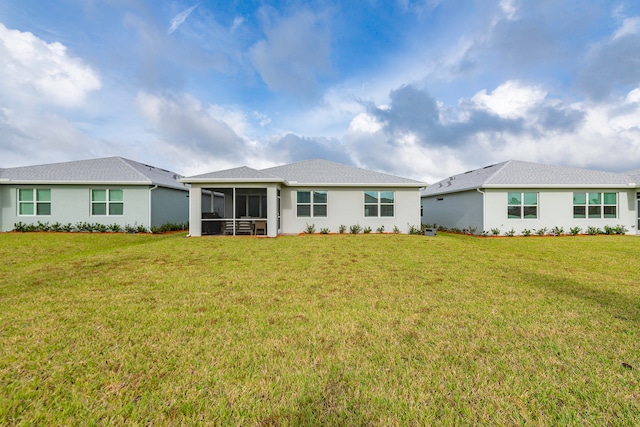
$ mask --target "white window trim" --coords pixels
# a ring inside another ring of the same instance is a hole
[[[535,191],[508,191],[507,194],[507,220],[536,220],[540,219],[540,193]],[[509,207],[513,206],[520,206],[520,218],[509,218]],[[531,193],[536,195],[536,205],[529,204],[525,204],[524,197],[524,193]],[[520,193],[520,205],[510,204],[509,202],[509,193]],[[525,207],[536,207],[536,218],[525,218]]]
[[[578,206],[585,206],[585,218],[578,218],[573,215],[573,219],[580,220],[589,220],[606,219],[604,220],[619,219],[619,193],[612,191],[574,191],[572,194],[572,200],[576,193],[581,193],[585,194],[585,205],[572,203],[572,209]],[[595,218],[593,217],[589,217],[589,206],[600,206],[600,217]],[[600,204],[589,204],[589,193],[599,193],[601,201]],[[609,218],[605,217],[605,207],[610,207],[615,205],[616,213],[615,218]],[[606,204],[604,194],[615,194],[616,200],[616,204]]]
[[[373,218],[395,218],[396,208],[395,210],[396,202],[396,191],[392,190],[364,190],[363,193],[363,208],[362,213],[364,219]],[[366,203],[366,193],[374,192],[378,193],[377,197],[377,201],[375,204],[377,207],[377,216],[367,216],[365,208],[368,205],[374,205],[374,203]],[[382,203],[380,193],[389,192],[393,194],[393,203]],[[381,206],[393,206],[393,216],[381,216]]]
[[[295,194],[296,218],[329,218],[329,211],[328,207],[329,203],[329,191],[317,189],[313,190],[309,190],[299,189],[301,190],[296,190]],[[298,203],[297,196],[299,192],[306,192],[310,193],[310,203]],[[314,192],[320,192],[325,193],[326,197],[326,203],[314,203]],[[298,216],[298,206],[310,206],[310,216]],[[326,206],[326,215],[322,216],[314,216],[314,206]]]
[[[89,211],[91,217],[111,217],[109,216],[118,217],[124,217],[124,189],[120,188],[90,188],[90,213]],[[93,190],[106,190],[106,201],[93,201]],[[102,215],[93,213],[93,207],[94,203],[106,203],[106,214]],[[111,190],[122,191],[123,197],[123,201],[109,201],[109,194]],[[121,203],[123,207],[123,214],[111,214],[110,203]]]
[[[16,215],[22,217],[50,217],[51,213],[47,215],[38,215],[38,204],[45,204],[45,203],[50,205],[50,212],[51,210],[52,200],[46,201],[37,201],[37,190],[49,190],[51,196],[51,188],[31,188],[17,188],[16,199],[17,203],[16,206],[17,210]],[[20,201],[20,190],[32,190],[33,200],[31,201]],[[25,204],[29,203],[33,204],[33,214],[24,214],[20,213],[20,208],[21,204]]]

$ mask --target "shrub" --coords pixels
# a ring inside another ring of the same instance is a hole
[[[536,230],[534,228],[534,231],[537,235],[542,236],[546,234],[548,230],[546,227],[543,227],[543,228]]]
[[[409,234],[421,234],[421,228],[417,227],[413,225],[409,225]]]
[[[61,226],[61,231],[66,232],[71,232],[75,231],[75,229],[72,223],[68,223],[66,224]]]
[[[608,235],[616,234],[615,233],[615,228],[611,226],[605,225],[604,228],[604,233]]]
[[[108,229],[107,225],[101,224],[96,224],[95,223],[94,228],[95,231],[103,233],[108,231]]]
[[[588,226],[587,230],[587,234],[591,235],[602,234],[603,234],[602,230],[594,226]]]
[[[49,222],[43,223],[37,220],[36,231],[50,231],[51,229]]]
[[[307,222],[304,232],[306,234],[314,234],[315,232],[315,224],[308,224]]]
[[[528,229],[524,229],[521,233],[523,236],[527,237],[531,236],[532,232],[532,231]]]
[[[570,228],[570,233],[573,237],[574,236],[580,233],[581,229],[581,227],[578,226]]]
[[[346,230],[347,226],[342,224],[340,225],[338,230],[340,234],[344,234]]]
[[[372,230],[372,228],[368,226],[364,228],[363,231],[364,234],[370,234]]]
[[[493,228],[492,227],[491,232],[494,236],[496,236],[500,235],[500,229],[496,228]]]
[[[468,233],[474,235],[476,234],[477,228],[478,227],[473,227],[469,226],[467,229]]]
[[[361,232],[362,231],[362,227],[358,224],[356,224],[351,226],[350,227],[350,233],[353,234],[357,234]]]
[[[400,234],[400,228],[399,230],[398,226],[394,226],[393,231],[394,234]]]
[[[324,227],[326,228],[321,228],[320,231],[321,234],[328,234],[329,232],[329,228],[328,228]]]
[[[382,226],[378,227],[376,231],[378,232],[376,233],[384,233],[385,228],[383,224]]]
[[[129,225],[131,224],[126,224],[124,227],[124,231],[127,233],[133,234],[137,232],[136,227]]]
[[[509,237],[513,237],[515,235],[515,231],[513,228],[511,229],[510,230],[505,232],[505,236]]]
[[[51,231],[58,232],[60,232],[62,228],[62,224],[58,222],[55,222],[55,223],[51,225]]]
[[[149,232],[148,228],[143,225],[139,225],[138,227],[137,225],[136,231],[139,233],[145,233]]]
[[[122,227],[118,224],[117,223],[113,223],[113,224],[107,226],[108,231],[113,232],[120,232],[122,231]]]
[[[488,231],[484,230],[481,232],[481,236],[484,237],[488,237],[489,233]]]
[[[560,235],[564,234],[564,229],[565,228],[556,226],[556,227],[553,228],[552,233],[552,234],[556,236],[560,236]]]
[[[627,228],[623,225],[618,225],[614,227],[616,234],[621,234],[623,235],[627,233],[628,232]]]

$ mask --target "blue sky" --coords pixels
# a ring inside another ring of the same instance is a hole
[[[122,156],[189,175],[244,165],[261,168],[317,157],[430,182],[471,169],[511,159],[616,171],[640,169],[640,4],[636,1],[585,1],[468,0],[258,1],[34,0],[6,0],[0,3],[0,168],[109,156]]]

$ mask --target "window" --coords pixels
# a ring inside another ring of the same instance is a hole
[[[575,192],[573,195],[573,218],[617,218],[617,193],[583,192]]]
[[[536,219],[538,216],[538,193],[534,192],[508,192],[508,219]]]
[[[395,193],[392,191],[366,191],[364,194],[364,217],[394,217],[394,205]]]
[[[297,217],[327,217],[327,211],[328,199],[326,191],[297,191]]]
[[[267,218],[267,204],[266,195],[250,194],[252,195],[236,195],[236,217],[240,218],[247,216],[254,218]]]
[[[34,216],[32,215],[44,216],[51,215],[51,189],[18,189],[18,214],[21,216]]]
[[[123,190],[119,189],[95,189],[91,191],[91,214],[95,216],[112,215],[123,215]]]

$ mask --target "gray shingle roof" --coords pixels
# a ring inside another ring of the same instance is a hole
[[[273,182],[284,182],[288,185],[305,186],[347,186],[352,185],[361,186],[366,185],[412,187],[425,187],[425,183],[413,180],[319,159],[313,159],[260,170],[244,167],[215,172],[184,178],[182,182],[227,182],[235,180],[240,181]]]
[[[629,187],[630,183],[637,182],[631,175],[622,173],[614,173],[590,170],[586,169],[511,160],[497,164],[455,175],[432,185],[422,192],[423,196],[437,195],[441,194],[471,190],[479,188],[493,188],[518,186],[529,187],[586,187],[590,186],[597,187],[609,186],[614,187]]]
[[[257,170],[245,166],[236,168],[213,172],[189,177],[185,179],[186,182],[208,180],[215,181],[263,181],[282,182],[282,179],[258,170]]]
[[[105,184],[134,185],[155,185],[172,188],[187,189],[184,184],[177,181],[181,176],[173,172],[119,157],[109,157],[103,158],[50,164],[0,169],[0,182],[32,184],[36,183],[83,184],[92,184],[96,183]]]

